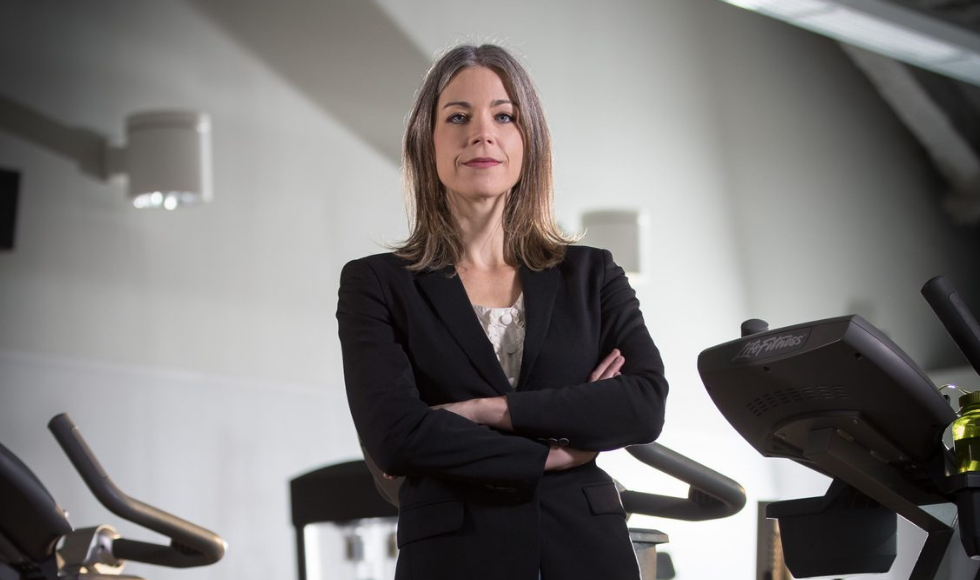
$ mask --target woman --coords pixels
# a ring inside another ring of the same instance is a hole
[[[615,580],[639,577],[618,493],[611,478],[594,464],[597,452],[654,440],[661,430],[667,388],[660,356],[645,327],[634,293],[607,251],[569,245],[552,218],[550,137],[533,84],[518,61],[499,46],[457,46],[431,68],[416,99],[404,142],[404,179],[415,204],[411,237],[396,251],[349,262],[342,271],[338,317],[348,398],[355,425],[365,449],[385,473],[400,477],[397,579]]]

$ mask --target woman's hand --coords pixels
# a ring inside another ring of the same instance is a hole
[[[545,464],[545,471],[559,471],[581,466],[597,458],[598,452],[581,450],[569,447],[551,446]],[[589,377],[589,383],[615,377],[620,375],[625,359],[618,349],[614,349],[596,367]]]
[[[432,409],[443,409],[461,416],[475,423],[492,427],[500,430],[513,431],[508,404],[505,396],[488,398],[479,398],[433,406]]]
[[[622,355],[619,349],[613,349],[598,365],[589,377],[589,382],[593,382],[619,376],[622,368],[625,363],[625,359]]]
[[[592,461],[599,454],[594,451],[586,451],[567,447],[551,446],[545,464],[545,471],[559,471],[577,467]]]

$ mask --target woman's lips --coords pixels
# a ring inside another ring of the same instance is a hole
[[[488,168],[500,165],[501,162],[495,159],[491,158],[474,158],[463,163],[463,165],[473,168]]]

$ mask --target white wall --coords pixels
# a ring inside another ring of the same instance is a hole
[[[22,172],[16,251],[0,256],[0,440],[36,470],[79,526],[120,520],[98,508],[44,428],[55,412],[70,412],[122,490],[221,533],[231,544],[226,559],[214,568],[191,572],[126,567],[152,578],[287,578],[295,574],[288,506],[288,480],[308,470],[358,455],[344,394],[334,318],[338,273],[345,259],[380,250],[377,241],[399,237],[404,229],[397,169],[184,3],[111,1],[90,4],[41,1],[0,5],[0,96],[31,107],[55,121],[121,140],[125,115],[149,108],[194,108],[212,113],[216,201],[211,206],[170,213],[136,212],[124,202],[121,185],[101,183],[82,174],[73,164],[8,133],[0,132],[0,166]]]
[[[54,411],[71,411],[122,488],[217,530],[231,540],[227,561],[199,574],[227,578],[287,577],[293,573],[286,484],[300,472],[357,454],[344,401],[334,315],[338,271],[346,259],[378,250],[378,242],[404,235],[397,167],[304,93],[187,4],[110,1],[82,5],[46,0],[0,6],[0,93],[65,123],[119,138],[125,114],[154,106],[208,109],[214,118],[215,204],[176,213],[141,213],[124,206],[119,186],[95,182],[50,153],[0,131],[0,165],[24,172],[16,252],[0,256],[0,439],[34,467],[79,518],[90,501],[42,428]],[[695,372],[697,355],[704,348],[736,337],[740,320],[757,315],[779,325],[848,313],[857,303],[916,357],[943,358],[917,291],[935,264],[961,275],[972,257],[938,212],[936,184],[911,139],[833,43],[711,0],[500,2],[430,0],[425,3],[377,2],[427,57],[456,40],[498,40],[524,56],[542,94],[555,140],[559,219],[573,229],[588,209],[634,207],[652,215],[649,252],[656,267],[638,290],[649,326],[664,355],[672,388],[664,443],[740,481],[748,490],[750,507],[729,520],[696,524],[636,520],[668,532],[679,578],[750,577],[754,573],[755,501],[820,493],[823,481],[758,457],[715,410]],[[620,453],[602,460],[630,488],[685,493],[677,484],[635,469]],[[196,490],[186,489],[170,478],[180,470],[195,470]],[[153,570],[153,579],[189,577],[186,573]]]
[[[16,252],[2,257],[5,279],[0,295],[5,321],[0,347],[278,380],[336,380],[333,304],[337,273],[345,258],[378,249],[376,242],[403,230],[398,171],[190,9],[179,3],[105,2],[95,6],[41,2],[5,7],[2,94],[67,125],[85,128],[121,141],[124,117],[135,111],[162,107],[203,109],[213,114],[216,200],[213,206],[177,213],[136,212],[122,202],[121,187],[84,177],[74,166],[6,134],[0,135],[5,166],[23,171],[23,192]]]
[[[725,18],[706,18],[710,57],[707,61],[715,84],[712,95],[726,167],[726,181],[730,194],[743,277],[752,315],[780,325],[856,312],[886,331],[926,369],[958,364],[947,336],[918,290],[931,277],[946,273],[965,296],[976,295],[976,229],[955,228],[938,203],[946,188],[926,162],[925,152],[834,42],[743,10],[715,7],[704,12],[724,12]]]

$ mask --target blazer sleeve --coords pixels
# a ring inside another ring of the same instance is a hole
[[[512,424],[515,432],[529,437],[562,441],[572,447],[585,450],[604,451],[652,441],[658,437],[663,427],[665,402],[668,390],[661,357],[644,323],[634,290],[630,287],[624,271],[614,263],[611,254],[602,249],[602,281],[600,293],[600,355],[604,356],[618,347],[626,360],[620,376],[611,379],[556,388],[535,390],[534,386],[507,394]],[[582,353],[563,353],[568,357],[580,357]]]
[[[364,260],[356,260],[347,264],[342,271],[337,314],[347,394],[351,413],[362,444],[381,469],[392,475],[439,477],[525,491],[533,490],[542,475],[549,448],[533,440],[481,426],[446,410],[432,410],[420,397],[415,382],[411,360],[400,342],[386,295],[386,289],[374,268]]]

